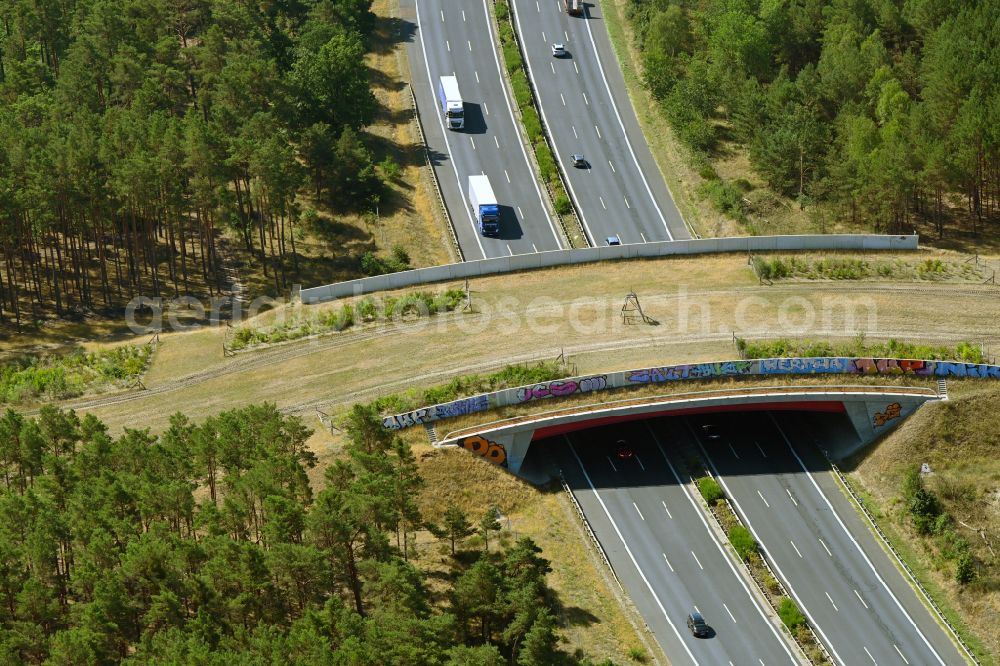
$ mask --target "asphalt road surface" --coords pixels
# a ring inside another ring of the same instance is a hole
[[[501,75],[496,39],[488,17],[485,0],[458,3],[441,0],[401,0],[401,37],[406,40],[413,87],[431,160],[464,255],[467,260],[560,249],[563,243],[560,232],[544,201],[542,190],[515,125],[513,105]],[[468,176],[477,174],[487,174],[501,208],[501,232],[498,238],[485,237],[480,234],[468,198]],[[456,75],[465,105],[465,130],[446,131],[437,98],[439,76]]]
[[[836,443],[825,439],[842,436],[850,427],[840,415],[788,413],[703,415],[686,420],[691,436],[697,436],[714,473],[774,565],[779,576],[792,593],[838,664],[849,666],[866,664],[889,665],[951,665],[966,663],[944,629],[938,625],[871,534],[848,499],[842,494],[817,446],[828,448]]]
[[[561,470],[582,506],[621,581],[674,666],[697,664],[708,666],[735,664],[773,665],[797,663],[792,649],[775,623],[768,618],[763,605],[736,570],[737,565],[717,541],[690,488],[680,484],[677,475],[682,473],[674,452],[644,423],[595,429],[537,444]],[[699,609],[714,633],[710,638],[694,638],[686,626],[687,613]],[[634,455],[626,458],[618,457],[614,441],[625,436]]]
[[[604,244],[607,236],[618,235],[624,244],[690,238],[689,233],[649,150],[636,118],[597,3],[586,3],[585,15],[576,17],[565,14],[561,0],[513,0],[515,19],[543,116],[588,236],[592,244]],[[556,43],[565,44],[567,56],[554,58],[550,47]],[[576,153],[583,154],[587,160],[586,167],[573,167],[570,156]]]

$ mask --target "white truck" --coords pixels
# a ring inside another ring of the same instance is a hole
[[[464,104],[458,87],[457,76],[440,76],[438,94],[442,112],[445,118],[445,124],[450,130],[464,129]]]
[[[487,175],[471,175],[469,179],[469,200],[478,223],[480,233],[485,236],[498,236],[500,231],[499,216],[499,206]]]

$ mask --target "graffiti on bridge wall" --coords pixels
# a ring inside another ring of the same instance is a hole
[[[479,435],[476,435],[463,438],[458,442],[460,446],[471,452],[482,456],[487,460],[497,465],[506,466],[507,455],[503,445],[485,438]]]
[[[625,374],[628,382],[641,384],[666,382],[687,379],[741,376],[752,374],[753,361],[729,361],[716,363],[687,364],[644,369],[631,371]]]
[[[489,409],[488,395],[484,394],[473,397],[457,400],[428,408],[420,409],[399,415],[384,417],[382,426],[391,430],[396,430],[451,417],[474,413]]]
[[[1000,366],[993,365],[936,361],[934,364],[934,374],[938,376],[948,376],[978,378],[989,378],[1000,379]]]
[[[876,413],[873,418],[873,427],[879,427],[884,426],[888,421],[899,418],[901,414],[901,404],[897,402],[887,405],[885,411]]]
[[[790,358],[764,359],[757,361],[759,367],[756,374],[768,375],[775,374],[810,374],[833,373],[851,373],[856,372],[853,367],[849,358],[833,357],[817,357],[815,358]]]
[[[896,375],[900,374],[925,376],[933,374],[936,362],[919,360],[897,359],[853,358],[854,372],[862,374]]]
[[[608,384],[606,374],[578,379],[562,380],[555,380],[517,389],[517,402],[527,402],[532,400],[565,396],[577,393],[584,393],[607,388]]]
[[[451,417],[480,412],[496,407],[564,396],[630,386],[687,380],[750,376],[833,374],[856,375],[904,375],[928,377],[960,377],[1000,379],[1000,366],[958,362],[903,359],[838,357],[811,357],[724,361],[713,363],[684,364],[647,368],[590,377],[561,379],[494,393],[480,395],[384,418],[384,428],[396,430]]]

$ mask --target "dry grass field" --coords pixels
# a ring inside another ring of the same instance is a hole
[[[504,364],[556,358],[561,352],[578,373],[601,372],[672,363],[734,358],[733,332],[745,338],[804,337],[816,339],[849,339],[861,331],[871,340],[894,339],[937,344],[980,343],[995,352],[1000,341],[1000,300],[994,287],[953,283],[884,283],[805,281],[760,285],[742,256],[711,256],[592,264],[472,280],[473,309],[418,319],[360,326],[340,332],[225,358],[222,351],[223,329],[205,329],[165,334],[145,380],[148,391],[69,403],[107,419],[112,426],[164,427],[170,414],[181,409],[196,419],[239,404],[269,400],[286,410],[310,413],[316,408],[334,412],[350,404],[416,386],[440,385],[455,375],[496,369]],[[620,314],[626,292],[634,290],[655,325],[623,325]],[[338,307],[340,303],[317,306],[283,306],[307,311]],[[261,316],[266,323],[281,313],[280,309]],[[430,287],[436,291],[463,285],[456,283]]]
[[[995,630],[996,618],[1000,617],[1000,424],[1000,387],[968,380],[949,382],[950,401],[927,404],[882,441],[862,453],[850,467],[849,476],[860,485],[881,516],[883,524],[919,574],[922,581],[978,638],[988,655],[983,663],[1000,663],[1000,637]],[[943,557],[941,538],[921,537],[916,532],[902,500],[901,483],[906,468],[925,462],[930,465],[932,472],[925,485],[939,497],[945,511],[951,515],[955,532],[968,541],[977,564],[977,577],[964,587],[955,581],[955,563]]]

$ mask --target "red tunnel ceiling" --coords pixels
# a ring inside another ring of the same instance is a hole
[[[845,409],[841,401],[805,401],[798,402],[756,403],[680,409],[665,408],[661,411],[637,413],[614,416],[597,416],[593,418],[550,426],[537,429],[532,437],[533,441],[599,426],[645,419],[661,416],[678,416],[711,413],[757,411],[802,411],[844,413]]]

